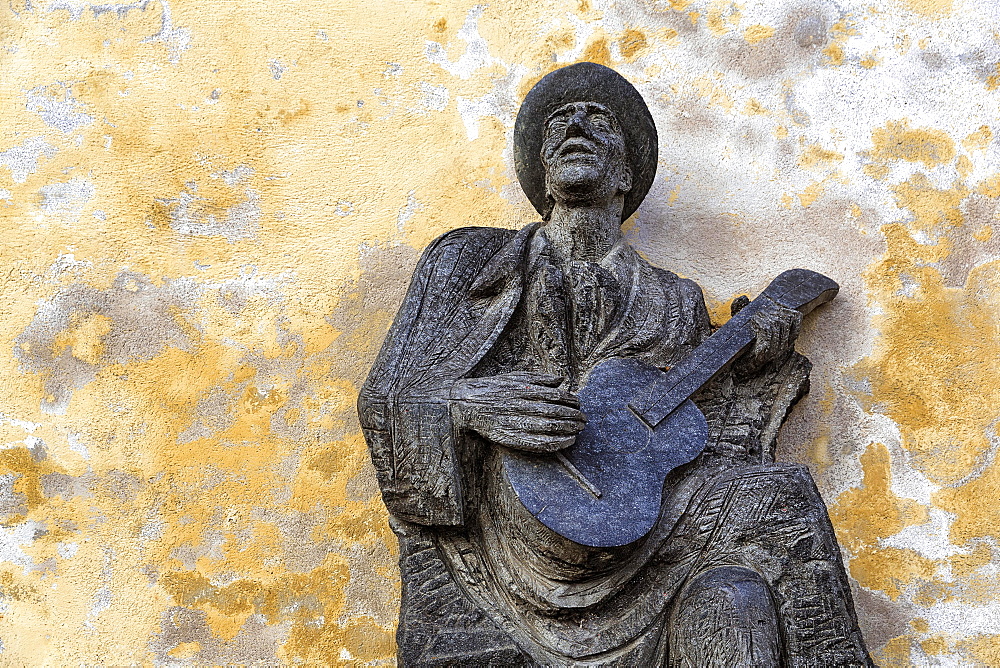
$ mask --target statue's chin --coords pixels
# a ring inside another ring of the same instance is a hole
[[[584,199],[588,199],[601,189],[603,176],[600,170],[591,165],[585,164],[563,166],[549,178],[550,189],[555,193],[562,196],[556,198],[574,202]]]

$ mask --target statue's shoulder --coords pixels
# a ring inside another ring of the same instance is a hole
[[[681,300],[687,302],[703,302],[704,298],[702,289],[694,280],[680,277],[675,273],[657,266],[651,265],[655,274],[663,284],[672,287],[677,290]]]
[[[471,293],[482,296],[493,292],[522,265],[526,245],[539,223],[534,223],[519,230],[482,227],[463,227],[448,232],[437,238],[424,252],[417,269],[417,274],[429,276],[431,281],[443,278],[453,289],[464,290],[467,283],[471,281]]]
[[[463,251],[476,250],[484,250],[491,247],[502,247],[516,236],[519,231],[503,228],[496,228],[476,226],[467,226],[448,231],[436,238],[425,250],[423,255],[425,260]]]

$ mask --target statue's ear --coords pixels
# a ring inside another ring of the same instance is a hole
[[[546,187],[546,193],[544,209],[540,212],[542,216],[542,220],[547,222],[550,218],[554,208],[555,200]]]
[[[632,174],[630,169],[626,164],[622,169],[620,176],[619,186],[619,190],[623,195],[632,189]]]

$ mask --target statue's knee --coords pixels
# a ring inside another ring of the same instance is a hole
[[[779,636],[777,615],[766,583],[761,576],[749,569],[735,566],[716,567],[700,575],[685,587],[674,609],[670,630],[670,666],[777,666],[780,662]]]

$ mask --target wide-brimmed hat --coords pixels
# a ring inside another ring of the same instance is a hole
[[[627,151],[627,158],[632,174],[632,189],[625,195],[622,216],[623,221],[637,209],[654,181],[657,163],[658,139],[654,121],[641,95],[625,78],[610,68],[591,62],[581,62],[558,69],[546,75],[528,92],[517,115],[514,132],[514,157],[516,174],[522,188],[535,209],[545,218],[550,214],[551,204],[546,198],[545,171],[540,155],[546,120],[553,111],[566,104],[574,102],[596,102],[610,109],[615,115],[623,132]]]

